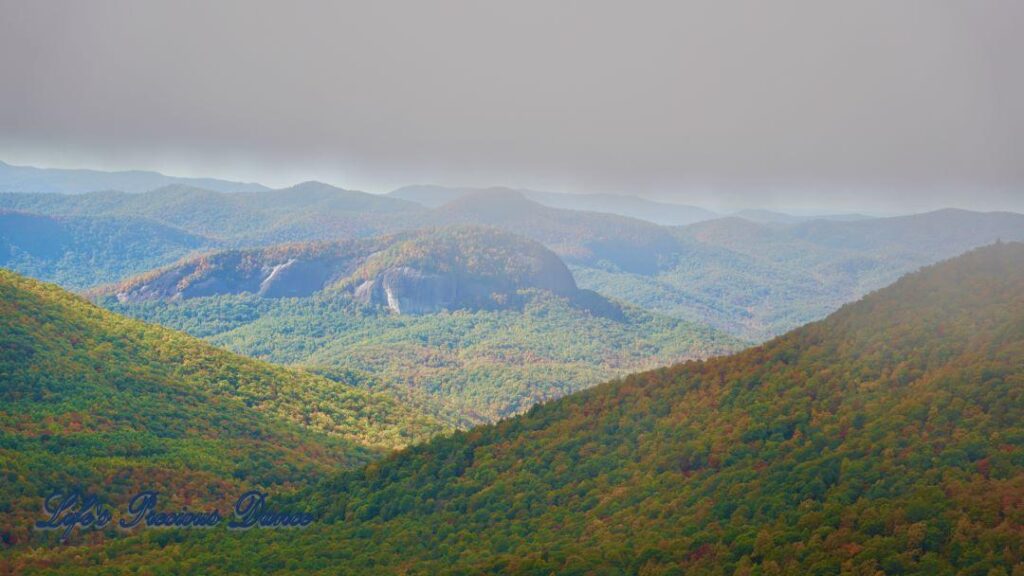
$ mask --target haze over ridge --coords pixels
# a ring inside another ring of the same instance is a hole
[[[906,212],[946,207],[1024,211],[1024,77],[1016,61],[1024,42],[1016,31],[1024,6],[1011,1],[860,2],[839,7],[804,1],[641,5],[520,3],[499,8],[471,3],[361,5],[311,2],[283,5],[225,2],[212,6],[197,3],[53,2],[24,3],[0,0],[0,77],[4,78],[0,123],[0,157],[15,164],[157,169],[169,174],[222,177],[281,187],[309,178],[378,193],[415,183],[637,194],[725,211],[741,208]]]

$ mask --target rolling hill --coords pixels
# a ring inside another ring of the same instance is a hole
[[[428,438],[445,430],[437,421],[381,396],[311,374],[289,370],[225,352],[186,335],[112,314],[56,287],[0,270],[0,457],[4,461],[0,537],[4,547],[33,539],[31,527],[42,497],[59,488],[85,488],[111,500],[126,497],[143,488],[159,490],[176,502],[209,503],[256,486],[277,491],[310,481],[329,470],[361,464],[381,456],[387,450]]]
[[[137,537],[95,556],[75,548],[48,551],[45,560],[74,563],[81,572],[100,566],[204,566],[210,571],[421,573],[619,574],[1011,574],[1024,569],[1024,244],[989,246],[917,272],[819,321],[739,354],[637,374],[535,408],[525,415],[417,446],[360,470],[342,474],[294,497],[322,512],[322,523],[300,533],[182,534],[156,557],[150,544]],[[39,555],[24,555],[18,565],[39,563]]]
[[[225,193],[186,185],[174,184],[143,193],[130,193],[106,191],[72,195],[62,194],[0,194],[0,208],[54,216],[142,217],[237,246],[270,244],[283,242],[350,238],[375,234],[381,231],[411,226],[412,215],[424,211],[420,205],[398,199],[341,189],[317,182],[307,182],[289,188],[240,193]]]

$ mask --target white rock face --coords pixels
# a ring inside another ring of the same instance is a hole
[[[260,293],[265,292],[268,288],[278,277],[282,270],[285,270],[295,264],[296,259],[292,258],[283,263],[272,267],[269,273],[260,284]]]
[[[355,296],[359,301],[385,306],[398,314],[426,314],[454,307],[457,303],[458,287],[454,276],[426,273],[410,267],[395,267],[383,271],[374,278],[363,283],[355,290]]]

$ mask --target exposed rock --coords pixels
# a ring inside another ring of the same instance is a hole
[[[205,255],[135,278],[108,292],[124,303],[162,299],[173,300],[225,294],[249,293],[269,298],[310,296],[327,289],[348,291],[358,303],[386,308],[398,314],[426,314],[458,309],[487,310],[522,307],[528,291],[541,290],[569,299],[574,306],[599,316],[621,318],[619,307],[595,293],[579,290],[569,270],[558,256],[537,242],[495,229],[470,227],[415,232],[389,237],[331,244],[293,245],[257,250],[234,250]]]
[[[421,314],[437,312],[455,307],[458,300],[457,282],[452,275],[425,273],[413,268],[403,266],[385,270],[372,279],[366,281],[355,289],[355,297],[363,303],[384,306],[397,313],[414,314]]]

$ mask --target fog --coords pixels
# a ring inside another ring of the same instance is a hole
[[[416,182],[468,187],[498,185],[568,192],[616,192],[726,209],[753,207],[799,210],[894,212],[949,207],[1024,211],[1024,52],[1024,3],[1014,1],[702,2],[215,2],[0,2],[0,161],[38,166],[154,169],[175,175],[226,177],[280,186],[311,178],[378,193]]]

